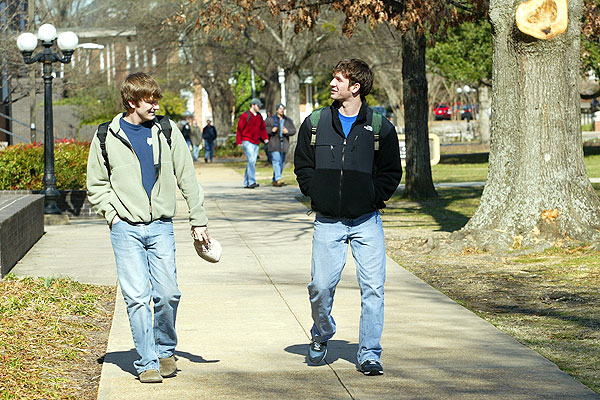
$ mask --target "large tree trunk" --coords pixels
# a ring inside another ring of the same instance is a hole
[[[583,158],[578,85],[580,50],[580,19],[582,11],[582,0],[569,0],[569,26],[566,32],[550,40],[538,40],[521,33],[515,29],[515,9],[521,1],[492,0],[490,4],[490,16],[494,29],[494,61],[492,91],[492,136],[488,177],[479,208],[458,236],[468,234],[484,249],[500,249],[526,247],[539,248],[567,243],[573,240],[590,241],[598,239],[600,226],[600,202],[590,183]]]
[[[418,33],[415,27],[410,27],[403,36],[402,63],[405,132],[406,138],[406,184],[403,196],[414,199],[436,197],[437,193],[432,182],[429,145],[427,84],[425,62],[425,56],[426,42],[424,33]]]
[[[212,82],[204,82],[203,85],[207,92],[212,109],[213,120],[213,124],[218,133],[218,137],[226,137],[232,133],[232,110],[234,102],[233,101],[234,97],[227,79],[223,81],[216,79]],[[238,121],[233,121],[234,126]]]
[[[303,121],[300,121],[300,77],[298,71],[294,69],[288,69],[286,73],[285,87],[286,91],[286,115],[291,118],[298,131],[298,129]],[[289,138],[289,148],[286,159],[286,166],[290,166],[293,161],[293,155],[295,151],[297,140],[297,134]]]
[[[489,110],[491,106],[491,99],[489,96],[489,88],[486,84],[482,83],[478,89],[478,96],[480,108],[479,109],[478,127],[478,131],[481,143],[486,144],[490,144],[490,123]]]
[[[262,89],[262,94],[264,94],[265,102],[265,108],[268,113],[272,114],[276,113],[275,112],[276,105],[282,102],[281,95],[281,87],[278,81],[277,71],[275,69],[275,72],[271,74],[269,79],[264,79],[264,85]]]

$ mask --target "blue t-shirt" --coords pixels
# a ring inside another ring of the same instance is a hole
[[[339,117],[342,127],[344,134],[347,138],[353,124],[356,120],[357,119],[357,115],[351,117],[345,116],[341,113],[338,111]]]
[[[154,122],[150,121],[137,125],[132,124],[123,119],[120,119],[120,127],[124,132],[131,143],[140,163],[142,176],[142,182],[149,199],[151,198],[151,192],[156,179],[156,173],[154,165],[151,127]]]

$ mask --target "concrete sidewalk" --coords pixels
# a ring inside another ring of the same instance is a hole
[[[180,198],[180,213],[175,220],[178,278],[182,294],[177,323],[179,342],[177,353],[179,374],[157,385],[139,384],[132,365],[136,357],[124,303],[119,293],[97,399],[198,399],[213,398],[238,399],[600,399],[598,395],[559,370],[556,366],[432,288],[388,258],[386,293],[386,319],[382,341],[385,376],[367,378],[355,370],[360,302],[354,264],[350,255],[336,294],[333,312],[339,331],[330,343],[326,366],[307,366],[305,356],[312,322],[306,287],[310,278],[310,261],[313,218],[294,197],[300,193],[296,187],[243,189],[241,176],[221,164],[202,164],[196,170],[206,193],[205,205],[210,219],[209,232],[223,244],[224,254],[219,264],[208,264],[196,255],[189,237],[185,202]],[[111,284],[116,282],[114,260],[106,226],[102,221],[87,221],[59,227],[47,227],[47,233],[14,270],[16,274],[60,276],[65,273],[85,282]]]

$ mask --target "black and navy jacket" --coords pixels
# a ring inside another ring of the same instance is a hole
[[[304,195],[310,196],[312,209],[327,216],[335,217],[354,218],[385,207],[384,201],[388,200],[397,188],[402,176],[402,171],[397,134],[394,127],[387,119],[383,118],[379,143],[379,150],[375,151],[373,129],[371,123],[373,112],[363,100],[359,113],[347,138],[344,136],[338,112],[339,104],[336,102],[322,111],[317,129],[316,144],[311,146],[311,124],[310,117],[306,118],[299,130],[298,141],[294,156],[295,172],[300,189]]]

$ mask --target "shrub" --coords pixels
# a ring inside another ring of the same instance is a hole
[[[226,140],[224,144],[216,147],[215,152],[215,156],[220,157],[240,157],[244,155],[242,147],[236,145],[236,139],[235,135],[229,135]]]
[[[70,105],[75,106],[77,110],[77,114],[80,119],[80,125],[97,125],[106,121],[110,121],[117,114],[123,111],[123,106],[121,100],[120,91],[115,87],[102,85],[102,86],[91,87],[81,90],[69,92],[68,97],[52,102],[56,105]]]
[[[43,190],[44,162],[44,149],[43,144],[33,143],[35,144],[19,144],[11,146],[0,152],[0,190]],[[57,181],[57,189],[61,190],[80,189],[86,189],[86,173],[89,143],[69,140],[55,141],[55,173]]]
[[[181,97],[180,95],[174,92],[166,90],[162,91],[163,98],[159,102],[160,109],[159,114],[165,114],[172,120],[176,121],[182,118],[182,116],[186,111],[186,99]]]

